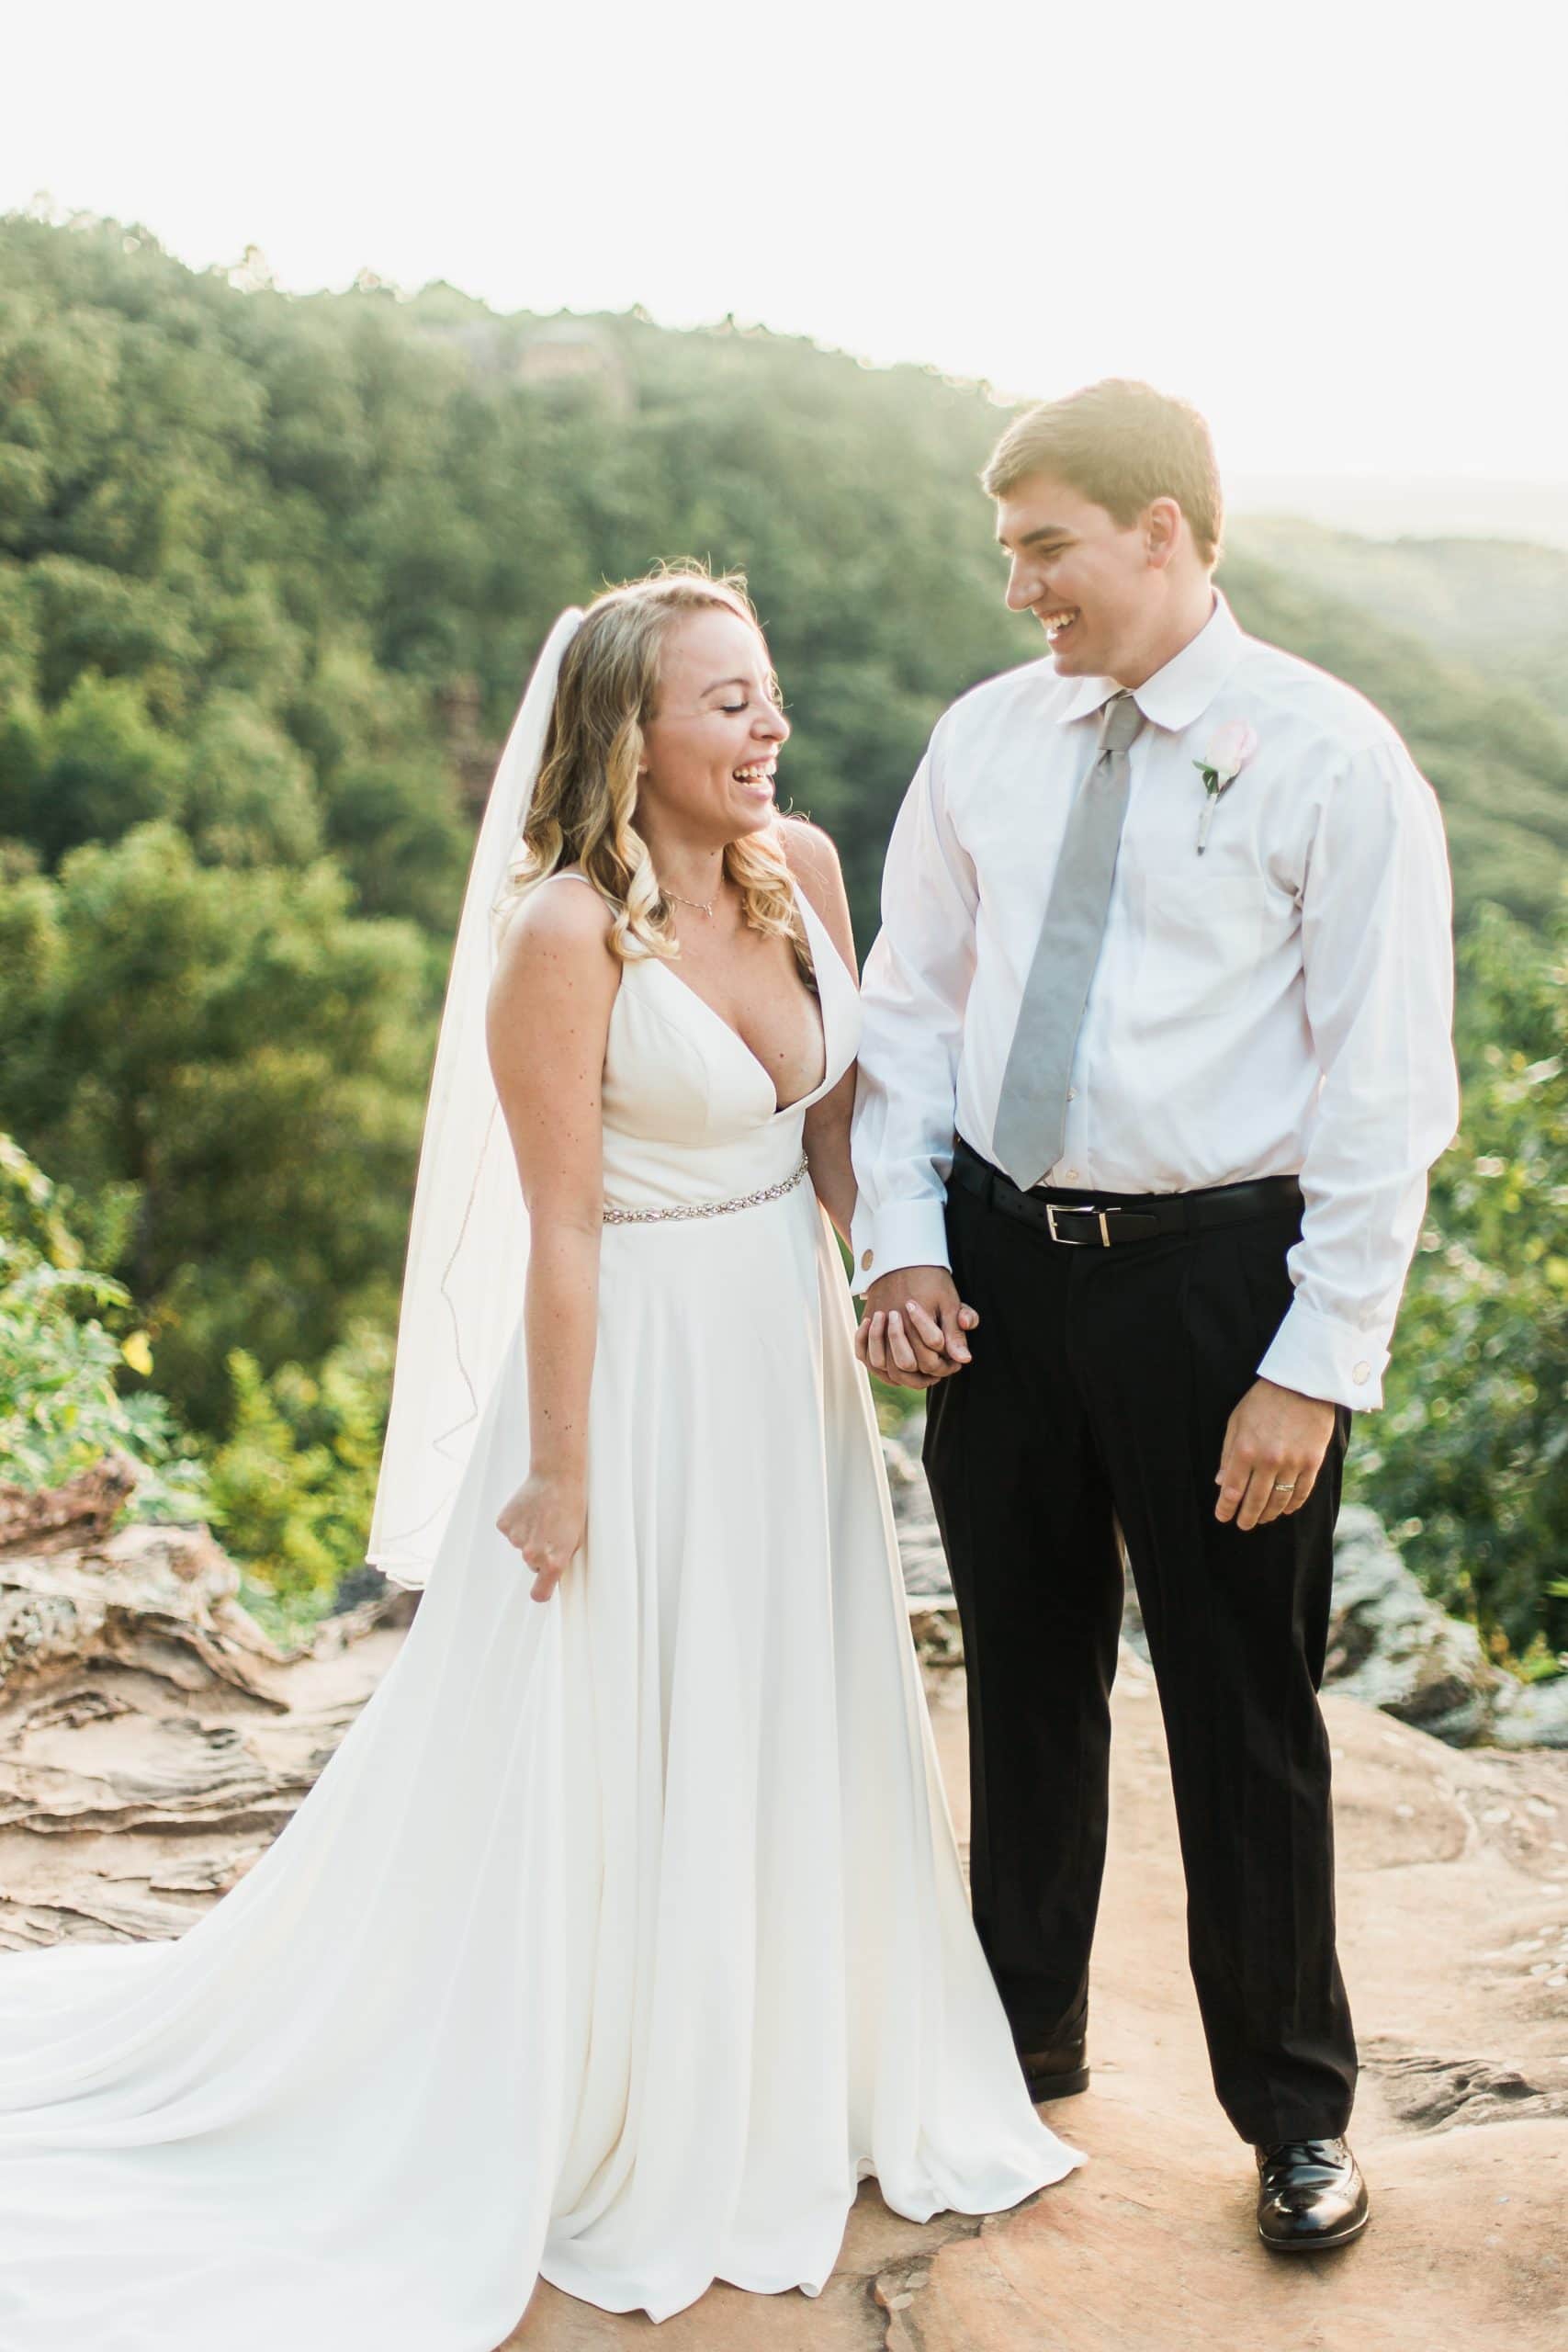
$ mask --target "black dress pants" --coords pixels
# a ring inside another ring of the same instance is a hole
[[[959,1295],[979,1313],[971,1365],[930,1391],[925,1460],[961,1617],[967,1668],[972,1790],[972,1883],[976,1923],[1021,2049],[1040,2048],[1085,1997],[1107,1830],[1110,1708],[1123,1594],[1118,1521],[1136,1584],[1165,1722],[1188,1894],[1188,1946],[1217,2094],[1237,2132],[1255,2144],[1344,2132],[1358,2067],[1349,2010],[1336,1955],[1329,1751],[1316,1696],[1325,1661],[1333,1545],[1349,1415],[1342,1407],[1315,1489],[1301,1510],[1247,1532],[1215,1520],[1216,1476],[1228,1417],[1247,1389],[1292,1296],[1284,1255],[1299,1233],[1299,1212],[1103,1248],[1066,1246],[954,1184],[946,1216]]]

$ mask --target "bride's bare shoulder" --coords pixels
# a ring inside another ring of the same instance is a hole
[[[852,974],[856,970],[852,928],[840,863],[835,843],[827,832],[806,819],[784,816],[778,820],[777,836],[796,883],[807,895]]]
[[[778,818],[775,835],[796,879],[807,888],[821,912],[821,897],[832,897],[835,886],[840,886],[841,868],[836,846],[830,835],[807,819],[790,815]]]
[[[589,877],[573,868],[564,868],[526,888],[506,918],[501,952],[570,952],[575,946],[602,945],[610,934],[614,920],[610,907]]]
[[[615,917],[597,888],[574,869],[564,869],[526,889],[508,916],[498,948],[494,987],[502,994],[523,982],[536,985],[540,981],[597,983],[613,995],[619,965],[607,947]]]

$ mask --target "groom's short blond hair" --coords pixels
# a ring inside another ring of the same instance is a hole
[[[1224,499],[1207,422],[1191,405],[1134,379],[1109,379],[1027,411],[1009,424],[980,478],[986,492],[999,500],[1032,475],[1049,475],[1105,509],[1125,528],[1157,496],[1174,497],[1190,526],[1200,560],[1211,566],[1219,559]]]

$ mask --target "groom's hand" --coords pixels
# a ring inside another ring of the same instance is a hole
[[[1333,1433],[1336,1409],[1332,1403],[1298,1394],[1260,1377],[1230,1416],[1216,1483],[1220,1489],[1215,1516],[1224,1523],[1234,1520],[1245,1532],[1302,1509],[1313,1490]]]
[[[943,1267],[904,1268],[879,1278],[866,1291],[864,1311],[855,1337],[856,1354],[878,1377],[893,1385],[925,1389],[971,1361],[966,1336],[979,1322],[976,1311],[961,1303],[951,1272]]]

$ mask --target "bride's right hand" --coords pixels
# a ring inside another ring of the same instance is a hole
[[[535,1572],[530,1598],[541,1603],[550,1599],[561,1576],[582,1544],[586,1521],[586,1487],[581,1480],[531,1474],[502,1508],[495,1522],[499,1532],[518,1549],[525,1565]]]

